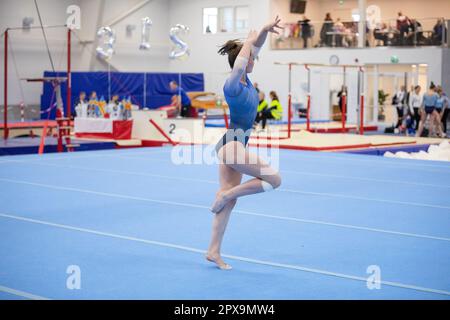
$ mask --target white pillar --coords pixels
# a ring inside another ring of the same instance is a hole
[[[358,0],[358,8],[360,19],[360,21],[358,27],[358,47],[361,48],[365,47],[366,39],[366,0]]]

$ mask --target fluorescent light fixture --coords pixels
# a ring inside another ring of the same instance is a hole
[[[357,9],[353,9],[352,12],[352,18],[354,22],[358,22],[360,21],[360,17],[359,10]]]

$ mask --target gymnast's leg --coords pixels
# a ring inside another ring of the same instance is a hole
[[[231,266],[225,263],[220,256],[221,246],[225,230],[232,210],[236,204],[236,200],[233,200],[224,205],[222,209],[214,216],[212,231],[211,241],[206,255],[206,259],[217,264],[220,269],[226,270],[231,269]],[[227,190],[241,183],[242,174],[236,171],[232,168],[222,163],[219,164],[220,186],[219,192]]]
[[[272,190],[279,187],[281,183],[281,177],[278,172],[266,163],[255,154],[249,152],[242,143],[236,141],[226,144],[219,152],[219,158],[221,158],[222,162],[236,171],[242,174],[253,176],[254,178],[243,183],[226,190],[220,190],[217,194],[216,199],[211,209],[212,212],[216,213],[220,212],[225,205],[230,201],[233,201],[242,196],[254,194]]]

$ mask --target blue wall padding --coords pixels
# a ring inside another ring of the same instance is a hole
[[[124,97],[131,97],[132,103],[144,108],[144,79],[146,84],[146,88],[145,93],[146,103],[145,107],[154,108],[170,104],[171,94],[168,85],[170,81],[174,80],[179,82],[179,73],[139,73],[117,72],[111,72],[111,94],[118,94],[120,98]],[[74,112],[74,104],[78,98],[80,92],[84,91],[89,95],[91,91],[96,91],[99,99],[103,96],[108,101],[108,72],[72,72],[72,87],[71,102],[72,115]],[[181,73],[181,85],[185,91],[204,91],[204,77],[202,73]],[[50,107],[53,91],[51,83],[44,82],[43,87],[43,93],[41,97],[41,119],[48,119],[49,113],[44,111]],[[65,77],[67,72],[56,72],[44,71],[44,77],[55,77],[53,76]],[[66,85],[63,85],[61,90],[64,107],[66,104]],[[53,107],[50,112],[50,119],[54,119],[55,115],[55,110]],[[54,97],[52,104],[56,103]]]

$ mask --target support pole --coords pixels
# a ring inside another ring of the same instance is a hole
[[[289,90],[288,97],[288,138],[292,137],[291,136],[291,119],[292,115],[291,104],[292,97],[291,88],[291,81],[292,65],[293,64],[289,63],[289,71],[288,90]]]
[[[310,118],[311,100],[311,95],[310,91],[311,87],[310,81],[311,83],[311,71],[308,65],[305,64],[305,68],[307,71],[307,112],[306,119],[307,117],[307,131],[310,131]]]
[[[224,114],[223,115],[226,128],[227,130],[229,127],[229,122],[227,114],[226,109],[227,108],[223,107],[222,106]]]
[[[360,101],[360,108],[361,112],[360,119],[360,135],[363,135],[364,133],[364,94],[361,94]]]
[[[342,113],[341,117],[342,123],[342,132],[345,133],[346,129],[346,119],[347,107],[347,97],[346,92],[343,92],[342,101]]]
[[[69,27],[67,30],[67,88],[66,109],[66,117],[70,119],[71,117],[71,30]]]
[[[6,29],[4,33],[4,140],[8,139],[8,120],[7,122],[8,116],[8,81],[7,76],[8,78],[8,29]]]
[[[366,0],[358,0],[359,21],[358,24],[358,47],[363,49],[366,45]]]
[[[360,135],[363,135],[364,133],[364,71],[362,67],[359,68],[360,84],[361,84],[358,88],[359,93],[360,95]]]
[[[346,78],[346,68],[344,65],[343,70],[343,81],[342,100],[342,112],[341,116],[342,128],[342,132],[345,133],[346,129],[346,123],[347,103],[347,97]]]

